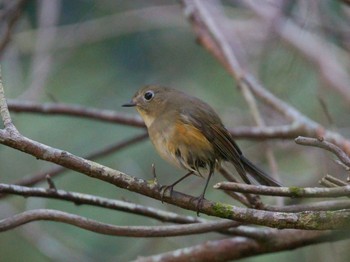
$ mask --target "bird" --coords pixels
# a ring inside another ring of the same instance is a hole
[[[210,180],[215,170],[219,168],[223,162],[231,162],[240,176],[245,183],[251,184],[248,174],[256,180],[259,184],[270,186],[281,186],[281,183],[272,178],[246,158],[238,146],[218,115],[210,105],[198,98],[187,94],[176,89],[157,85],[146,85],[138,90],[129,102],[122,105],[124,107],[135,107],[146,125],[150,139],[159,155],[171,164],[187,171],[186,175],[177,180],[172,184],[163,188],[165,190],[169,188],[172,192],[175,185],[191,175],[195,175],[206,178],[204,189],[200,196],[196,198],[198,200],[196,206],[198,215],[207,188]]]

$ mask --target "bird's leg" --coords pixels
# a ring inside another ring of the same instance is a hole
[[[160,187],[161,193],[160,191],[161,196],[161,200],[163,204],[163,200],[164,196],[166,190],[170,189],[170,197],[173,191],[174,186],[176,185],[183,180],[194,173],[195,172],[191,171],[189,172],[184,176],[177,180],[172,184],[167,186],[162,186]]]
[[[194,198],[194,200],[197,200],[196,208],[197,214],[198,217],[199,215],[199,210],[202,204],[203,198],[204,200],[205,193],[207,188],[212,175],[214,170],[212,169],[214,168],[211,168],[207,178],[206,183],[204,189],[202,193],[199,197]]]
[[[152,163],[152,168],[153,180],[154,186],[155,184],[159,191],[159,185],[156,173],[155,165],[156,164]]]

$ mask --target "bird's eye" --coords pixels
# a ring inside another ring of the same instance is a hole
[[[154,96],[154,92],[152,91],[147,91],[144,95],[144,99],[148,101],[150,101]]]

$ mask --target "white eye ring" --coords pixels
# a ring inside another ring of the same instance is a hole
[[[148,101],[152,100],[154,96],[154,92],[150,90],[148,91],[146,91],[144,95],[144,98],[147,102]]]

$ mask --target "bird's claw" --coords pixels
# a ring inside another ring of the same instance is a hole
[[[202,208],[202,203],[204,199],[205,199],[203,194],[201,194],[201,195],[197,197],[193,197],[191,200],[191,202],[197,201],[196,206],[196,212],[198,217],[200,216],[199,214],[201,206]]]
[[[170,189],[170,197],[171,197],[173,190],[174,185],[173,187],[173,185],[169,185],[167,186],[162,186],[159,188],[161,197],[161,201],[163,204],[164,197],[166,190]]]

